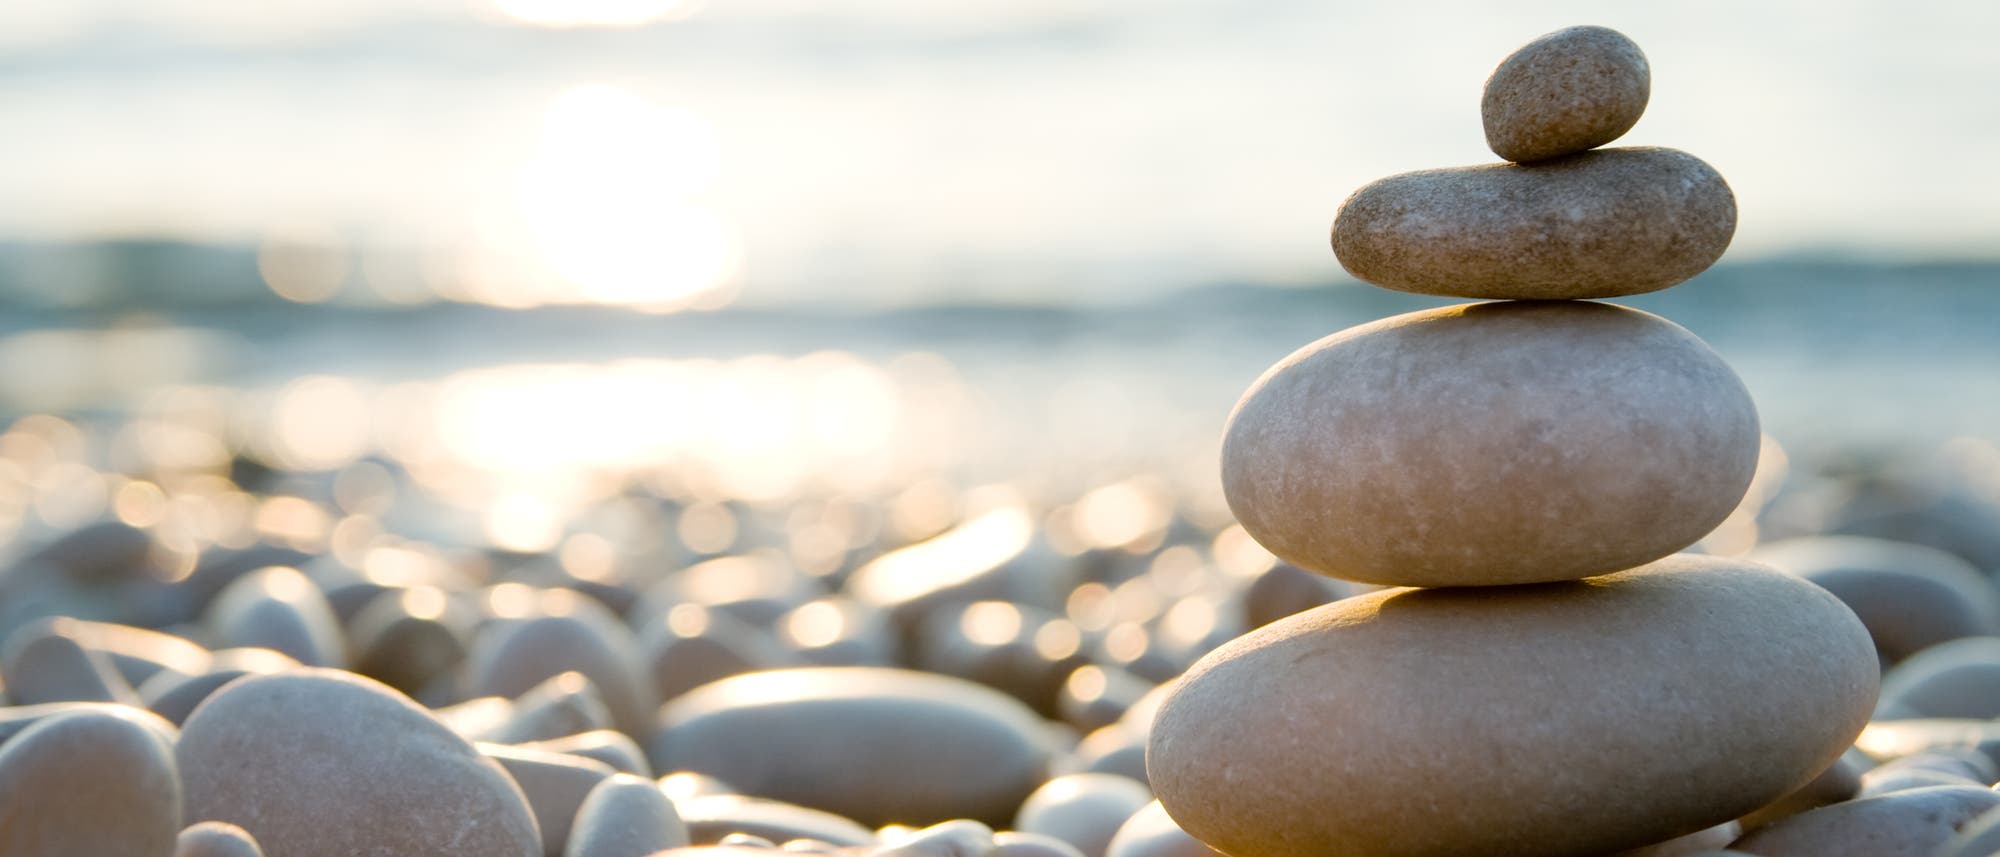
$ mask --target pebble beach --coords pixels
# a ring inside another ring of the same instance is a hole
[[[1358,188],[1334,217],[1330,244],[1366,312],[1286,311],[1299,297],[1217,289],[1185,300],[1285,304],[1258,318],[1192,309],[1208,328],[1251,327],[1213,376],[1101,339],[1096,380],[1064,377],[1084,361],[1020,357],[1059,339],[1036,327],[1011,346],[887,355],[820,347],[802,354],[460,368],[443,381],[309,374],[279,385],[154,382],[120,406],[19,407],[62,397],[10,379],[0,447],[0,855],[7,857],[1398,857],[1990,857],[2000,846],[2000,428],[1974,345],[1951,377],[1966,397],[1923,426],[1867,406],[1827,407],[1841,368],[1782,374],[1784,333],[1745,348],[1714,315],[1675,311],[1728,249],[1740,213],[1725,176],[1694,151],[1616,144],[1674,76],[1616,30],[1575,26],[1504,52],[1475,107],[1496,163],[1399,173]],[[899,337],[945,337],[963,318],[945,312],[880,321]],[[425,350],[425,331],[394,327],[374,361]],[[1142,313],[1134,337],[1188,360],[1200,336],[1158,347]]]

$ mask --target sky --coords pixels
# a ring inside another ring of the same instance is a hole
[[[2000,245],[2000,164],[1989,153],[2000,128],[1999,5],[1986,0],[1719,2],[1196,0],[844,0],[277,0],[99,0],[0,7],[0,241],[70,241],[151,235],[200,242],[398,248],[469,283],[534,271],[514,297],[562,290],[609,302],[674,300],[724,284],[746,300],[887,304],[955,299],[1012,301],[1122,299],[1215,282],[1317,283],[1339,276],[1325,234],[1340,199],[1371,179],[1413,169],[1488,162],[1477,111],[1479,88],[1495,63],[1523,41],[1573,23],[1612,25],[1638,41],[1653,65],[1652,104],[1623,144],[1681,147],[1716,165],[1737,192],[1742,219],[1730,260],[1783,256],[1990,257]]]

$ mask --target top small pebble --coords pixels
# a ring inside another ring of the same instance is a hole
[[[1490,149],[1504,159],[1520,163],[1540,161],[1600,147],[1620,137],[1637,122],[1649,101],[1650,71],[1646,58],[1637,45],[1619,32],[1599,26],[1578,26],[1555,31],[1529,42],[1502,61],[1485,85],[1481,104],[1484,132]]]

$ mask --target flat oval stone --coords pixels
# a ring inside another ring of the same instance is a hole
[[[1897,706],[1926,718],[1992,719],[2000,716],[2000,637],[1966,637],[1932,646],[1899,663],[1884,674],[1880,698],[1882,706]]]
[[[666,795],[653,780],[619,774],[603,780],[592,790],[576,813],[566,847],[560,852],[563,857],[645,857],[658,851],[688,846],[690,842],[687,829]]]
[[[1734,195],[1719,173],[1693,155],[1667,148],[1635,147],[1591,151],[1530,165],[1500,164],[1427,170],[1390,176],[1360,188],[1342,204],[1333,227],[1332,245],[1343,267],[1360,280],[1398,291],[1478,299],[1565,299],[1614,297],[1655,291],[1683,282],[1711,266],[1729,246],[1737,220]]]
[[[187,828],[179,834],[174,857],[266,857],[260,846],[248,832],[234,825],[212,821],[198,823]]]
[[[1797,815],[1752,833],[1730,846],[1735,850],[1763,857],[1932,857],[1981,815],[2000,807],[2000,794],[1982,787],[1949,785],[1901,791],[1834,804]]]
[[[1079,773],[1053,778],[1035,790],[1020,807],[1013,826],[1018,830],[1051,836],[1071,844],[1086,857],[1103,857],[1109,842],[1126,820],[1153,800],[1148,787],[1123,776],[1101,773]]]
[[[1050,752],[1041,720],[1015,698],[970,682],[915,671],[856,667],[817,667],[743,674],[695,689],[662,708],[661,727],[647,748],[655,770],[697,772],[714,776],[749,794],[826,810],[866,824],[924,823],[965,817],[1001,825],[1044,778]]]
[[[771,840],[784,841],[800,838],[811,838],[844,847],[875,845],[877,841],[875,833],[851,820],[831,813],[777,801],[727,794],[709,794],[676,801],[676,808],[688,831],[691,842],[698,845],[714,844],[733,834],[748,834]]]
[[[1958,557],[1933,547],[1862,536],[1820,536],[1785,539],[1762,544],[1748,555],[1750,559],[1801,576],[1829,590],[1849,605],[1869,629],[1883,658],[1892,664],[1937,644],[1962,637],[2000,635],[2000,591],[1973,566]]]
[[[218,820],[244,827],[270,853],[287,857],[344,857],[393,854],[399,857],[538,857],[544,850],[524,796],[507,774],[421,708],[384,685],[338,670],[307,669],[285,674],[243,677],[210,697],[187,719],[176,751],[187,795],[187,821]]]
[[[601,762],[620,772],[649,778],[653,775],[642,748],[627,735],[609,729],[594,729],[553,739],[526,743],[518,745],[526,749],[573,755]]]
[[[1622,33],[1601,26],[1577,26],[1555,31],[1531,41],[1504,59],[1485,83],[1480,110],[1487,143],[1496,154],[1509,161],[1532,162],[1592,149],[1617,139],[1637,123],[1650,97],[1650,68],[1642,50]]]
[[[1733,511],[1749,486],[1761,444],[1755,408],[1741,382],[1712,350],[1686,330],[1649,313],[1594,302],[1501,302],[1447,307],[1395,316],[1333,334],[1288,356],[1252,385],[1230,418],[1221,455],[1227,503],[1248,533],[1274,554],[1299,566],[1347,580],[1410,586],[1490,585],[1575,579],[1634,567],[1694,544]]]
[[[1122,825],[1107,847],[1106,857],[1222,857],[1219,853],[1180,828],[1168,814],[1162,805],[1156,800],[1139,810]]]
[[[1587,855],[1647,845],[1734,819],[1801,787],[1838,757],[1867,722],[1878,673],[1866,630],[1837,599],[1797,578],[1737,560],[1678,555],[1641,568],[1584,581],[1487,589],[1384,590],[1322,606],[1255,631],[1211,653],[1179,680],[1154,721],[1147,762],[1150,781],[1164,806],[1188,832],[1233,857],[1513,855]]]
[[[166,855],[172,851],[180,825],[183,800],[170,745],[134,711],[129,717],[100,708],[62,713],[38,721],[0,747],[0,854],[60,857],[94,855]]]

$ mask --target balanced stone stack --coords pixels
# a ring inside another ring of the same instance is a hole
[[[1224,645],[1190,669],[1158,712],[1148,752],[1149,777],[1167,811],[1189,832],[1230,857],[1609,854],[1728,824],[1806,784],[1839,757],[1866,723],[1877,689],[1877,660],[1866,630],[1840,601],[1806,581],[1740,560],[1680,554],[1723,520],[1745,496],[1760,446],[1756,413],[1744,386],[1715,353],[1685,329],[1651,314],[1589,300],[1665,289],[1702,271],[1720,256],[1735,230],[1735,198],[1721,177],[1699,158],[1667,148],[1598,148],[1633,127],[1649,98],[1649,65],[1635,44],[1610,29],[1576,26],[1536,39],[1503,61],[1486,85],[1482,109],[1488,145],[1509,163],[1408,173],[1373,182],[1344,202],[1333,228],[1334,251],[1354,276],[1393,290],[1494,301],[1410,313],[1338,332],[1287,357],[1251,386],[1231,418],[1222,452],[1225,494],[1245,529],[1283,560],[1330,576],[1396,587],[1301,612]]]

